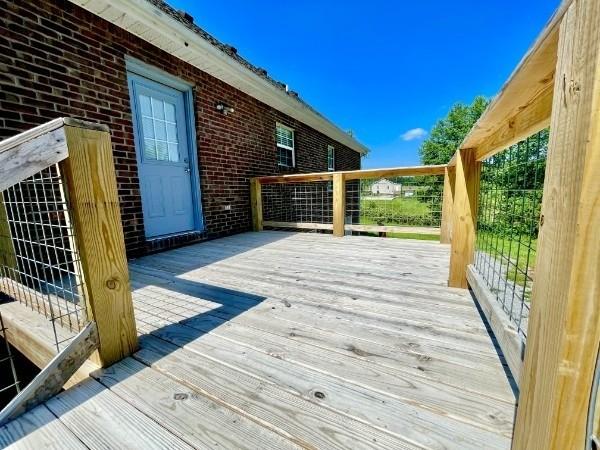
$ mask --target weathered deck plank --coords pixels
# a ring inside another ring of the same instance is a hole
[[[362,237],[333,238],[322,234],[265,232],[243,234],[153,255],[129,262],[140,350],[131,358],[93,374],[95,379],[62,393],[46,404],[57,417],[55,423],[87,445],[190,446],[204,448],[362,448],[509,449],[515,401],[498,356],[468,292],[445,287],[450,248],[436,243]],[[132,440],[142,429],[147,432],[142,440]],[[102,435],[114,426],[116,430],[109,436]]]

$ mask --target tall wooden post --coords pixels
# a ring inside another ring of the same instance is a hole
[[[548,153],[535,278],[532,296],[528,335],[513,444],[513,450],[561,449],[585,449],[586,426],[594,369],[600,343],[600,226],[600,31],[600,3],[596,0],[574,0],[561,22]]]
[[[474,149],[463,149],[456,152],[455,180],[454,197],[452,217],[452,234],[450,268],[448,285],[452,287],[467,288],[466,270],[468,265],[472,263],[474,255],[475,244],[480,171],[480,163],[476,161]]]
[[[442,208],[442,213],[440,231],[440,242],[446,244],[451,243],[452,227],[452,218],[454,199],[455,171],[454,167],[446,167],[444,175],[443,197]]]
[[[344,174],[340,172],[333,174],[333,236],[343,237],[345,234],[345,183]]]
[[[88,312],[96,323],[99,339],[98,364],[107,366],[133,353],[137,346],[137,337],[119,205],[110,136],[108,129],[89,128],[65,118],[65,133],[69,157],[61,163],[61,169],[66,181],[76,243],[80,255]]]
[[[252,178],[250,181],[250,188],[251,208],[253,231],[259,232],[263,230],[263,221],[262,198],[262,190],[260,181],[256,178]]]

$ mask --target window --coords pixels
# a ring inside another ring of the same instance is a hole
[[[295,153],[294,130],[285,126],[280,124],[276,124],[277,157],[278,163],[279,166],[288,167],[295,167]]]
[[[139,95],[139,102],[142,122],[144,156],[146,160],[179,162],[179,145],[177,133],[177,126],[175,116],[175,104],[146,95]]]
[[[333,146],[329,145],[328,144],[327,153],[327,163],[328,171],[335,171],[335,150]]]

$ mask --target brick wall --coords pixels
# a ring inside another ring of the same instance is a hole
[[[0,23],[0,140],[60,116],[71,116],[107,124],[111,131],[123,225],[128,255],[134,256],[145,253],[148,247],[144,237],[143,218],[124,56],[132,56],[193,84],[198,154],[200,170],[202,205],[207,237],[211,238],[248,230],[250,226],[248,177],[280,173],[276,160],[275,121],[296,129],[296,171],[306,172],[327,170],[327,144],[336,148],[336,170],[360,169],[360,158],[358,153],[195,68],[182,62],[125,31],[64,0],[0,0],[0,9],[3,19]],[[226,116],[216,111],[215,105],[219,100],[235,107],[235,113]]]

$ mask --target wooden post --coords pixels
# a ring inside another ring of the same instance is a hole
[[[4,202],[2,190],[0,193],[0,280],[2,280],[0,286],[8,293],[15,295],[12,291],[13,285],[3,278],[15,279],[13,280],[17,281],[20,279],[17,272],[17,259],[14,246],[11,235],[11,232],[6,209]]]
[[[345,234],[345,181],[343,173],[338,172],[333,174],[333,236],[343,237]]]
[[[600,20],[600,3],[596,0],[573,0],[561,22],[548,153],[535,278],[533,289],[524,366],[513,443],[513,450],[561,449],[585,449],[586,425],[594,370],[600,342],[600,219]]]
[[[467,266],[473,261],[475,244],[480,171],[480,163],[476,161],[474,149],[463,149],[456,152],[455,184],[452,220],[452,234],[450,268],[448,285],[452,287],[467,288]]]
[[[256,178],[252,178],[250,181],[250,188],[251,208],[253,231],[259,232],[263,230],[263,221],[262,198],[262,190],[260,180]]]
[[[452,218],[454,198],[455,175],[455,171],[454,167],[446,167],[444,175],[443,200],[442,207],[442,212],[440,232],[440,242],[446,244],[451,243],[452,227]]]
[[[81,261],[88,313],[96,323],[99,340],[99,349],[96,362],[103,366],[109,365],[133,353],[137,346],[137,337],[118,197],[109,130],[92,129],[65,119],[65,133],[69,157],[61,163],[61,169],[66,182],[72,215],[75,238]]]

